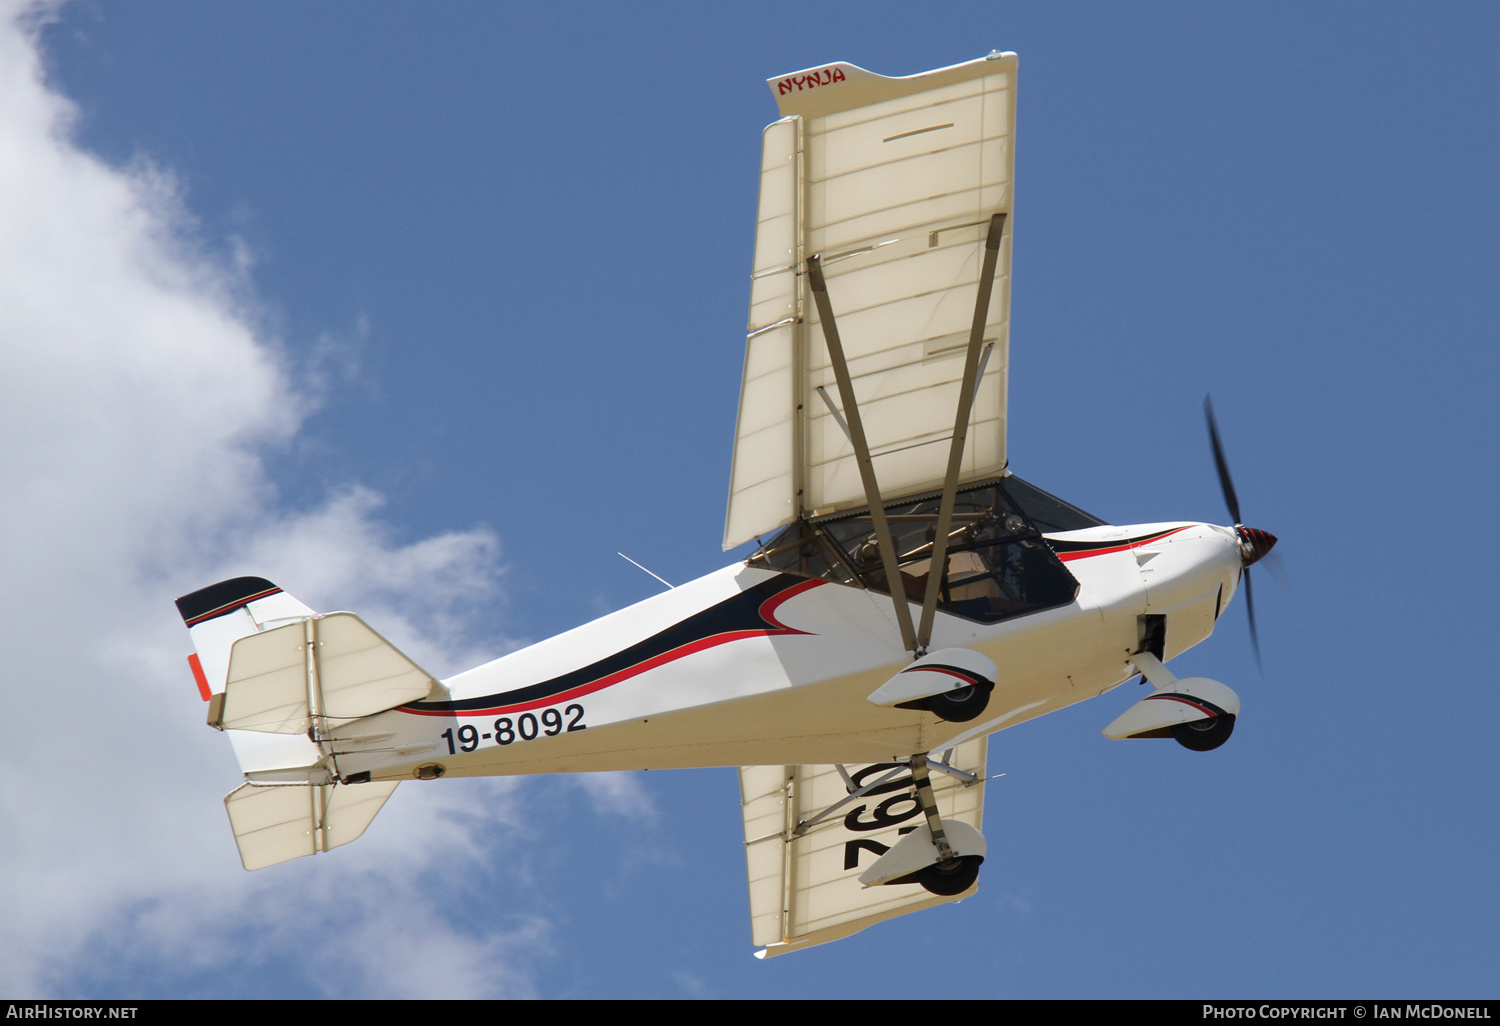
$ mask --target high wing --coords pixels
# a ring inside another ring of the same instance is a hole
[[[941,488],[990,218],[1012,211],[1016,55],[998,55],[906,78],[887,78],[842,62],[768,81],[785,117],[765,128],[747,343],[724,542],[727,549],[807,516],[863,506],[867,502],[842,413],[806,269],[807,257],[820,255],[883,496],[896,497]],[[1002,475],[1005,467],[1010,271],[1009,230],[1005,231],[983,333],[986,348],[959,479],[966,483]]]
[[[862,887],[859,876],[903,835],[924,822],[910,772],[900,763],[842,767],[856,789],[877,783],[869,792],[851,800],[850,787],[836,765],[747,766],[740,769],[753,944],[763,947],[761,958],[836,940],[887,919],[972,895],[978,885],[956,896],[935,896],[916,883]],[[986,737],[960,744],[944,762],[972,778],[966,781],[938,772],[932,774],[933,793],[944,822],[959,821],[978,829],[982,826]],[[813,823],[798,835],[799,824]]]

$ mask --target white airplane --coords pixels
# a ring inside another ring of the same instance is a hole
[[[444,681],[435,680],[351,612],[317,613],[261,577],[228,579],[177,600],[197,653],[189,658],[212,724],[230,738],[247,781],[225,799],[242,862],[251,871],[357,839],[400,782],[463,776],[739,766],[753,940],[765,957],[833,940],[892,917],[973,894],[987,847],[981,829],[988,735],[1145,677],[1154,690],[1103,729],[1108,738],[1173,738],[1194,751],[1214,749],[1229,737],[1241,704],[1229,687],[1205,678],[1176,679],[1163,664],[1208,637],[1239,586],[1276,538],[1243,526],[1210,407],[1211,440],[1233,527],[1180,521],[1114,527],[1010,474],[1005,451],[1016,55],[997,52],[977,61],[894,79],[839,62],[768,81],[783,116],[765,129],[746,349],[724,547],[760,541],[749,559]]]

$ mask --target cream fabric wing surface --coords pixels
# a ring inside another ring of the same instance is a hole
[[[863,887],[858,876],[909,828],[924,822],[908,771],[840,809],[799,837],[792,834],[798,823],[811,818],[849,795],[843,779],[834,765],[742,766],[740,772],[753,942],[771,956],[835,940],[891,918],[972,895],[976,888],[955,897],[935,896],[916,883]],[[935,770],[931,777],[940,816],[982,828],[986,738],[979,738],[956,747],[950,764],[980,779],[970,785]],[[845,767],[859,786],[872,783],[896,764]]]
[[[726,549],[806,516],[862,506],[866,501],[851,445],[818,390],[839,403],[820,323],[803,272],[808,255],[820,254],[884,499],[939,488],[945,468],[982,263],[984,237],[992,214],[1005,213],[1007,222],[983,338],[989,347],[972,417],[960,481],[997,477],[1004,472],[1016,57],[1004,54],[906,78],[885,78],[842,63],[770,81],[785,118],[765,129],[747,344],[724,542]]]

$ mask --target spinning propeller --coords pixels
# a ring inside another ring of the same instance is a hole
[[[1257,632],[1249,567],[1267,555],[1276,544],[1277,538],[1268,532],[1246,527],[1242,523],[1239,504],[1225,457],[1210,396],[1206,396],[1204,407],[1213,453],[1225,502],[1233,520],[1242,558],[1245,599],[1252,645],[1259,665],[1261,658]]]

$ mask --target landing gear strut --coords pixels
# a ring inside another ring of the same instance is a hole
[[[910,764],[917,797],[925,815],[932,843],[941,859],[896,882],[915,882],[931,893],[941,896],[955,896],[967,890],[976,882],[983,855],[961,855],[952,849],[938,813],[930,782],[927,755],[921,754],[912,756]],[[988,698],[988,691],[977,686],[965,690],[976,692],[982,697],[980,706],[969,718],[979,714]]]
[[[820,812],[803,820],[785,837],[788,841],[801,836],[866,794],[903,791],[910,782],[925,820],[920,826],[904,828],[892,848],[877,847],[881,854],[858,878],[862,885],[917,884],[932,894],[950,898],[966,893],[974,884],[988,848],[981,832],[958,817],[945,823],[940,819],[929,773],[929,766],[958,779],[963,787],[982,783],[982,778],[920,753],[890,764],[888,772],[859,787],[841,765],[835,766],[843,776],[849,795]],[[895,781],[896,777],[909,770],[910,781]],[[913,795],[904,794],[887,800],[910,800]]]

